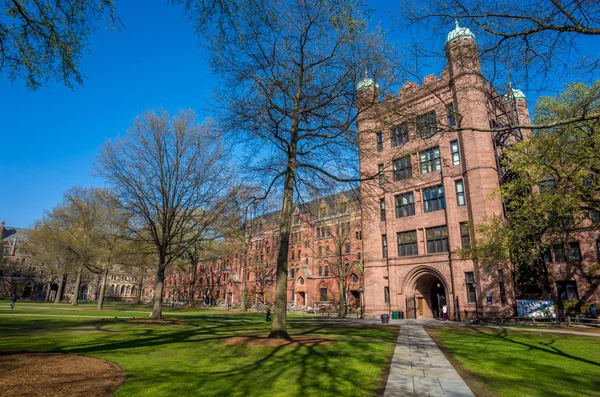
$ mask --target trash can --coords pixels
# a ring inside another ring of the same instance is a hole
[[[399,316],[399,315],[398,311],[392,311],[392,319],[394,320],[398,320]]]
[[[399,311],[398,313],[399,317],[399,319],[404,319],[404,315],[403,311]]]
[[[381,314],[381,320],[383,324],[389,324],[389,320],[390,316],[389,314]]]

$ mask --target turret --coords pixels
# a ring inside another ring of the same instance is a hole
[[[378,103],[380,94],[379,86],[376,81],[369,77],[367,69],[365,71],[365,75],[363,79],[357,83],[356,87],[357,103],[359,110],[367,109]]]
[[[445,45],[446,56],[452,75],[456,76],[463,72],[479,72],[480,67],[475,36],[468,28],[459,26],[458,21],[455,21],[455,29],[448,33]]]

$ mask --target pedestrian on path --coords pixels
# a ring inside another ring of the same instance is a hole
[[[18,299],[14,293],[11,297],[10,302],[11,310],[14,309],[15,303],[17,300]]]
[[[270,322],[272,321],[271,316],[271,311],[269,305],[267,305],[266,308],[266,319],[265,317],[266,322]]]
[[[446,304],[445,303],[442,309],[442,321],[447,321],[448,319],[448,308]]]

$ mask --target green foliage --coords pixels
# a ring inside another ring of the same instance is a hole
[[[23,77],[28,87],[33,90],[37,89],[44,83],[50,80],[60,81],[69,87],[83,83],[83,77],[79,69],[81,56],[87,44],[87,39],[102,20],[107,19],[112,27],[118,27],[119,22],[116,18],[113,0],[5,0],[0,2],[0,75],[4,75],[13,80],[18,77]]]

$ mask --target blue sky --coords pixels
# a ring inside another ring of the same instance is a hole
[[[86,77],[84,85],[72,91],[60,84],[49,84],[34,92],[28,90],[21,79],[12,83],[5,79],[0,79],[0,133],[2,137],[2,158],[0,169],[4,178],[0,196],[0,216],[11,227],[29,227],[46,212],[59,203],[65,191],[73,185],[102,186],[104,181],[91,175],[92,166],[100,146],[104,140],[125,132],[135,116],[147,110],[161,107],[173,113],[182,108],[193,108],[201,117],[208,116],[201,111],[209,102],[214,83],[207,62],[207,56],[199,47],[198,40],[188,19],[183,16],[181,8],[167,4],[162,0],[130,0],[117,3],[117,12],[125,26],[120,32],[98,31],[90,38],[89,53],[83,57],[81,69]],[[373,19],[387,21],[386,13],[393,10],[397,3],[384,0],[370,0],[369,5],[378,9]],[[410,40],[403,32],[394,32],[393,39],[397,41]],[[441,30],[438,45],[442,46],[446,33],[454,27]],[[434,71],[439,75],[442,65]]]

